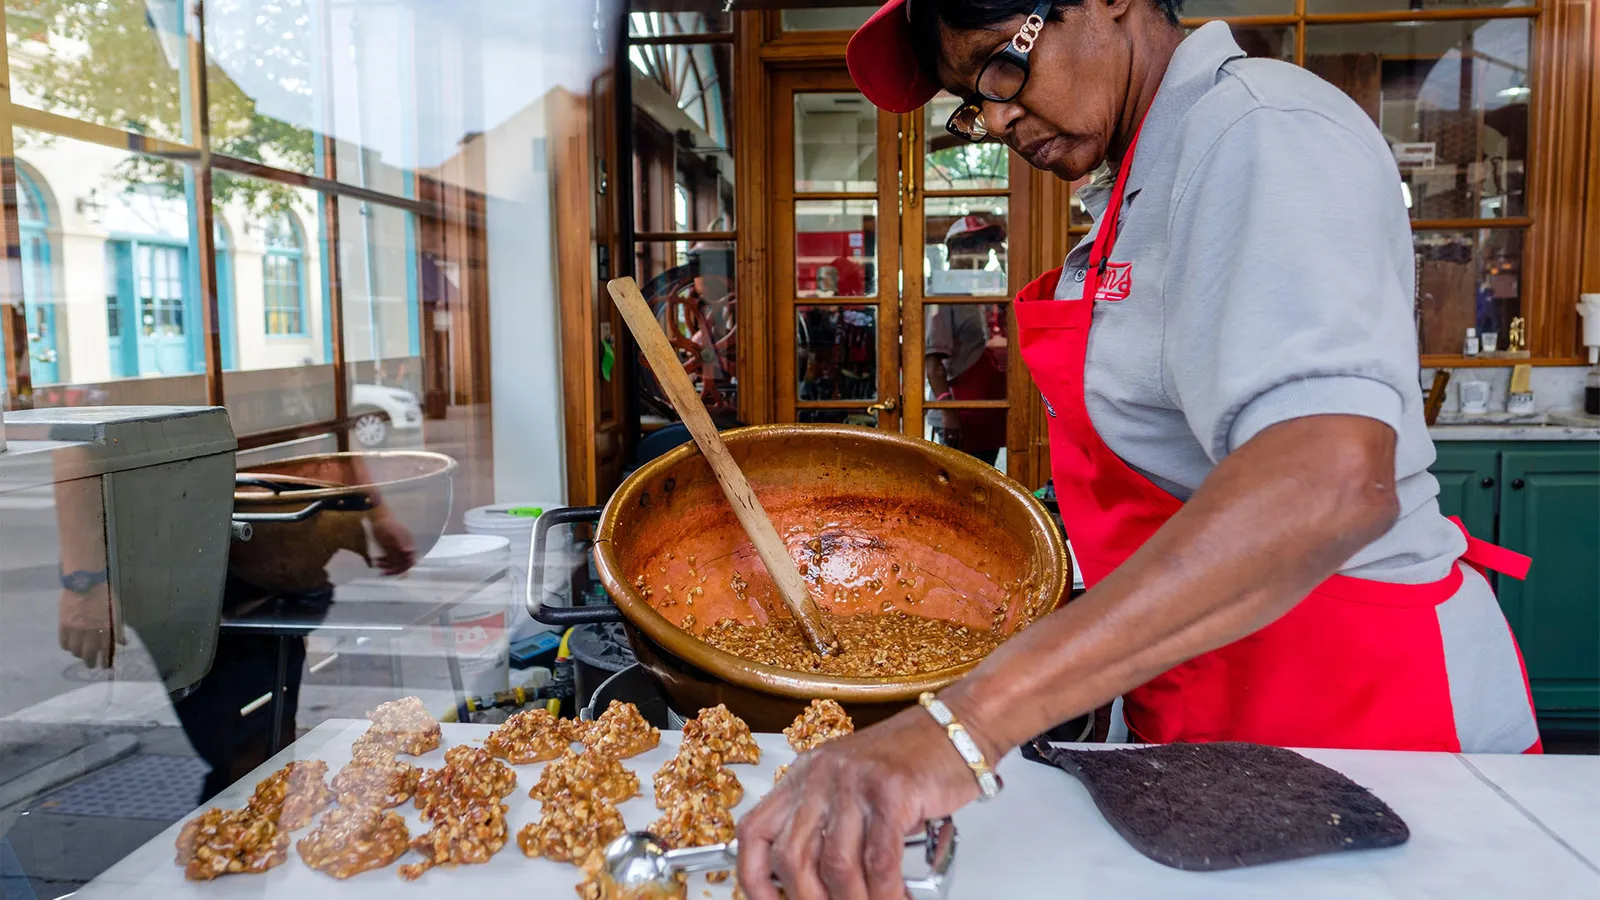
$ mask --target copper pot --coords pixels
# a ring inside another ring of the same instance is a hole
[[[781,424],[749,427],[723,433],[725,441],[797,560],[825,544],[817,587],[820,605],[838,614],[879,610],[884,603],[917,614],[989,624],[1009,597],[1000,630],[1008,636],[1057,607],[1071,584],[1071,566],[1061,535],[1043,507],[1027,490],[992,467],[958,451],[905,435],[854,426]],[[661,587],[664,579],[701,587],[694,629],[739,611],[728,577],[735,570],[749,583],[747,596],[773,609],[779,600],[699,449],[688,443],[645,465],[626,480],[600,513],[594,549],[597,570],[616,607],[540,608],[535,617],[554,625],[623,617],[635,654],[680,712],[725,703],[758,730],[779,730],[813,698],[838,699],[862,725],[881,719],[914,701],[919,692],[943,688],[977,663],[911,676],[854,678],[790,671],[749,661],[706,644],[680,625],[691,610],[681,603],[658,609],[664,591],[654,590],[648,599],[640,585]],[[918,559],[926,576],[920,594],[905,603],[891,567]],[[555,521],[549,513],[539,522],[534,551],[542,549],[544,531]],[[558,518],[569,521],[584,514],[575,509]]]
[[[229,567],[231,575],[265,592],[311,592],[331,587],[328,563],[339,550],[347,550],[373,565],[367,522],[378,516],[390,517],[411,535],[418,560],[434,547],[447,523],[452,499],[451,475],[457,467],[456,460],[441,454],[422,451],[378,451],[309,455],[258,465],[237,475],[233,521],[248,524],[248,540],[235,541],[230,548]]]

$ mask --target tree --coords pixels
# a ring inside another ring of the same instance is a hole
[[[10,32],[21,40],[12,52],[14,81],[22,91],[37,98],[45,110],[87,121],[174,141],[183,141],[182,73],[176,62],[186,50],[179,42],[165,51],[145,0],[11,0],[6,13]],[[208,59],[209,122],[213,152],[297,171],[311,172],[315,164],[315,135],[311,131],[258,113],[255,102],[214,62]],[[310,11],[302,0],[284,0],[278,3],[251,3],[259,34],[279,36],[280,43],[265,50],[275,66],[310,71],[309,53],[297,36],[306,34]],[[219,171],[212,187],[217,204],[238,202],[261,214],[281,213],[296,206],[296,189],[255,178],[227,177]],[[158,184],[177,197],[183,194],[183,163],[137,153],[120,163],[109,173],[129,191],[138,185]],[[49,44],[42,52],[27,46],[29,41]]]

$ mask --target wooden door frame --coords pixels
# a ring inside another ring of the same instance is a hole
[[[877,288],[875,296],[858,298],[817,298],[815,304],[801,304],[795,283],[794,252],[794,214],[797,196],[794,186],[792,97],[798,93],[855,92],[847,73],[835,59],[825,63],[770,67],[767,95],[771,104],[764,119],[769,123],[768,190],[762,209],[773,242],[766,256],[766,294],[773,323],[773,412],[781,418],[797,417],[797,374],[793,349],[796,337],[795,306],[876,306],[877,399],[879,403],[901,394],[900,321],[897,281],[888,279],[885,273],[900,270],[899,139],[897,116],[877,112],[875,256]],[[879,413],[879,426],[898,431],[901,424],[900,410]],[[827,406],[860,410],[872,401],[836,401]],[[823,200],[835,194],[827,192],[799,194],[800,200],[815,195]]]

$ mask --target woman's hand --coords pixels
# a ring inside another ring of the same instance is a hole
[[[776,874],[788,900],[905,900],[902,864],[905,837],[920,830],[924,821],[948,815],[978,797],[977,782],[939,726],[922,708],[912,707],[882,723],[804,754],[763,801],[738,823],[740,883],[750,900],[779,900],[771,879]]]
[[[127,639],[120,623],[114,621],[110,585],[100,584],[81,594],[64,588],[61,592],[58,610],[58,640],[60,647],[81,660],[88,669],[111,668],[114,663],[117,645],[127,645]]]

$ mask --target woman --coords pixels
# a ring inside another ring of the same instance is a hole
[[[775,900],[769,877],[778,874],[792,899],[899,897],[900,836],[1001,786],[985,768],[1033,735],[1121,696],[1132,737],[1146,741],[1246,740],[1291,746],[1537,752],[1538,737],[1517,649],[1479,565],[1525,571],[1526,559],[1469,539],[1439,512],[1417,376],[1410,232],[1395,165],[1380,133],[1352,101],[1308,72],[1280,62],[1245,58],[1222,23],[1184,37],[1173,0],[891,0],[853,38],[848,59],[858,87],[889,111],[918,109],[942,87],[967,101],[948,125],[960,137],[1000,139],[1033,165],[1070,181],[1106,165],[1115,178],[1098,180],[1080,195],[1097,220],[1094,233],[1014,303],[1022,355],[1047,404],[1055,487],[1089,591],[1009,642],[935,701],[807,755],[740,826],[740,879],[752,900]],[[946,739],[949,720],[965,726],[968,747]]]

